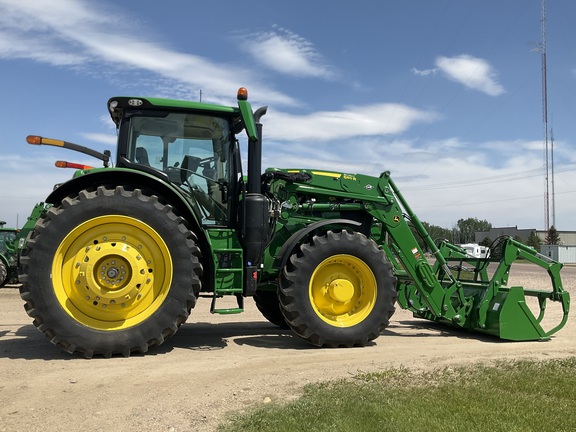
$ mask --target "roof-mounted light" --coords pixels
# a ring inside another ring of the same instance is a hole
[[[118,101],[116,100],[111,100],[108,107],[110,112],[114,112],[115,110],[118,105]]]
[[[237,100],[247,100],[248,98],[248,92],[246,88],[244,87],[242,87],[238,89],[237,96]]]

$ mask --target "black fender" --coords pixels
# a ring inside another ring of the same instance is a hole
[[[64,198],[75,194],[84,189],[95,189],[100,186],[105,185],[129,185],[135,188],[145,189],[151,191],[158,196],[177,209],[177,213],[189,222],[190,228],[195,230],[199,235],[201,232],[199,218],[192,206],[185,196],[169,183],[168,176],[164,177],[162,171],[154,175],[145,172],[122,168],[105,168],[77,176],[66,182],[61,184],[50,193],[44,202],[54,205],[58,205]]]
[[[286,264],[287,261],[295,247],[302,241],[302,239],[312,232],[322,227],[330,225],[338,225],[358,227],[363,225],[364,223],[348,219],[329,219],[312,223],[292,234],[284,244],[276,256],[276,259],[273,266],[278,269],[282,269]]]

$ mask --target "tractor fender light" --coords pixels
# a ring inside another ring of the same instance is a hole
[[[89,170],[94,168],[94,167],[82,164],[73,163],[65,161],[59,160],[55,162],[55,166],[59,168],[69,168],[81,170]]]
[[[237,96],[237,100],[243,100],[243,101],[248,99],[248,92],[246,88],[244,87],[242,87],[238,89]]]

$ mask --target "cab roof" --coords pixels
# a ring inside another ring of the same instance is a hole
[[[228,114],[240,117],[240,108],[197,102],[158,98],[119,96],[110,98],[107,106],[112,119],[118,127],[125,110],[127,109],[136,110],[140,109],[147,110],[170,111],[207,113]]]

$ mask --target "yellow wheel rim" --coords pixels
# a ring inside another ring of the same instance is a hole
[[[59,246],[53,259],[52,274],[54,292],[62,308],[77,321],[87,326],[100,330],[118,330],[128,328],[145,321],[159,308],[168,294],[172,282],[173,265],[168,247],[158,233],[147,224],[131,217],[115,215],[93,218],[79,225],[66,236]]]
[[[339,254],[331,257],[320,263],[312,275],[309,285],[309,292],[311,304],[316,314],[325,322],[336,327],[350,327],[360,323],[369,316],[374,307],[377,295],[377,285],[375,276],[366,263],[356,257],[345,254]]]

